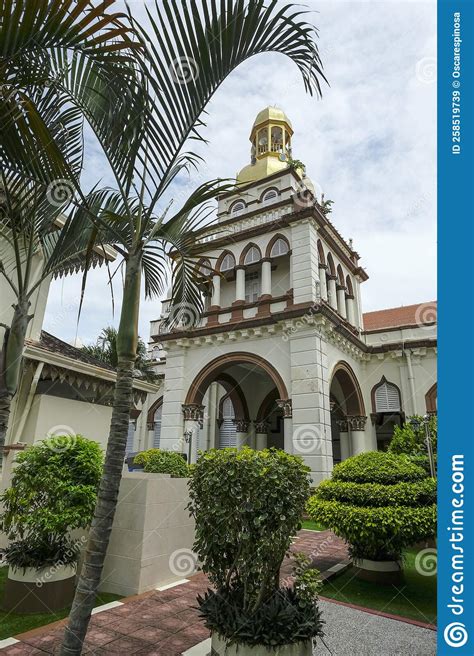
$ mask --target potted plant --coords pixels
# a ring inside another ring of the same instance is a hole
[[[304,465],[302,459],[274,449],[260,451],[244,448],[238,451],[234,449],[211,450],[201,454],[194,468],[190,484],[190,510],[196,521],[196,537],[194,547],[204,571],[215,588],[198,597],[200,613],[211,632],[213,654],[231,656],[256,656],[260,654],[286,656],[310,656],[315,638],[323,635],[321,614],[317,604],[317,594],[320,586],[318,570],[309,569],[304,559],[296,558],[294,584],[280,585],[279,578],[280,567],[300,523],[310,489],[309,468]]]
[[[404,548],[434,536],[436,529],[436,480],[427,477],[426,470],[414,463],[407,456],[381,452],[367,452],[347,459],[334,467],[331,479],[321,483],[308,503],[308,512],[311,519],[322,523],[347,541],[359,577],[381,583],[399,583],[402,578],[402,556]]]
[[[102,471],[103,457],[100,445],[79,435],[48,438],[17,455],[11,486],[0,498],[3,508],[0,518],[0,529],[5,532],[10,542],[6,548],[4,556],[9,568],[3,603],[4,610],[13,610],[17,613],[51,612],[65,607],[71,603],[73,597],[77,564],[80,548],[86,538],[74,539],[70,533],[76,529],[86,529],[92,520],[98,486]]]
[[[136,455],[133,461],[134,467],[141,467],[145,473],[158,473],[169,474],[175,478],[185,478],[190,476],[190,466],[186,463],[182,453],[153,448],[146,451],[141,452]]]

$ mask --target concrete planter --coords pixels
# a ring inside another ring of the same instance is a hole
[[[117,507],[103,571],[100,591],[130,596],[176,582],[194,574],[197,564],[197,558],[192,550],[194,540],[195,524],[187,509],[189,501],[188,478],[172,478],[167,474],[163,474],[125,471],[121,483]]]
[[[21,569],[9,568],[5,589],[5,593],[2,606],[4,610],[11,611],[20,614],[47,613],[63,609],[72,603],[74,595],[77,568],[76,564],[68,565],[57,564],[38,569],[32,568]]]
[[[274,649],[270,649],[264,645],[260,646],[250,646],[239,644],[235,644],[227,648],[225,641],[214,632],[211,637],[211,656],[312,656],[312,640],[278,647]]]
[[[367,559],[354,559],[354,565],[357,577],[364,580],[387,585],[398,584],[403,581],[403,571],[401,565],[398,561],[378,561]]]

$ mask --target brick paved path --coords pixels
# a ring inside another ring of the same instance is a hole
[[[209,637],[209,633],[200,620],[196,608],[196,595],[207,589],[208,581],[204,574],[196,574],[186,583],[164,591],[153,591],[129,598],[121,606],[95,614],[91,620],[83,654],[98,656],[116,654],[122,656],[136,655],[179,656],[182,652]],[[310,556],[315,566],[323,572],[348,557],[343,542],[329,531],[319,532],[302,530],[298,535],[291,550],[303,551]],[[0,650],[0,656],[43,656],[47,654],[58,654],[66,620],[61,621],[15,636],[20,642]],[[280,576],[285,580],[291,573],[291,560],[284,560]]]

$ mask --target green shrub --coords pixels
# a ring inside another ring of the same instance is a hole
[[[79,543],[70,539],[70,530],[87,528],[91,522],[95,506],[97,490],[103,468],[103,455],[99,444],[78,436],[60,436],[45,440],[18,454],[12,477],[12,485],[0,498],[3,505],[3,511],[0,517],[0,527],[12,542],[6,550],[5,555],[8,564],[17,567],[41,567],[60,563],[65,564],[76,561]]]
[[[173,477],[180,478],[188,477],[190,474],[190,470],[181,453],[156,449],[150,449],[136,455],[134,459],[134,464],[142,465],[145,472],[150,473],[160,473],[169,474]]]
[[[416,464],[423,467],[428,474],[430,474],[430,465],[427,451],[426,434],[424,422],[424,418],[420,416],[411,416],[402,427],[396,425],[392,439],[389,445],[388,451],[395,454],[405,454]],[[430,435],[433,454],[435,463],[437,459],[437,418],[434,414],[428,421],[428,430]]]
[[[250,645],[261,644],[270,648],[283,644],[291,644],[323,634],[317,604],[318,572],[309,570],[301,559],[297,559],[294,575],[296,579],[294,588],[279,587],[279,573],[282,561],[290,546],[292,537],[300,526],[301,519],[310,491],[310,471],[301,458],[273,449],[258,451],[247,448],[238,451],[234,449],[212,450],[202,454],[196,464],[190,484],[190,510],[196,521],[196,538],[194,546],[204,571],[216,588],[198,599],[201,613],[208,627],[222,636],[230,643],[237,642]]]
[[[400,560],[404,548],[421,540],[433,537],[436,530],[436,482],[427,476],[425,470],[417,466],[406,456],[380,452],[369,452],[350,458],[335,466],[331,480],[322,482],[308,503],[308,512],[311,518],[327,526],[348,543],[351,555],[355,558],[365,558],[375,560]]]

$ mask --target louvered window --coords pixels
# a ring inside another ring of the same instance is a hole
[[[126,446],[126,451],[127,455],[134,452],[134,437],[136,425],[135,427],[135,421],[130,421],[128,430]]]
[[[254,246],[253,246],[251,247],[250,247],[245,256],[244,261],[244,265],[248,265],[256,263],[260,261],[260,253],[258,249]]]
[[[222,407],[222,420],[219,432],[219,448],[227,448],[236,446],[236,434],[235,425],[233,421],[235,414],[231,399],[229,397],[224,400]]]
[[[272,257],[276,257],[284,255],[288,253],[288,246],[287,242],[283,239],[279,238],[275,242],[272,247],[270,255]]]
[[[222,272],[227,271],[228,271],[234,268],[235,264],[235,258],[229,253],[227,254],[226,254],[222,261],[220,269]]]
[[[398,390],[396,386],[388,382],[384,382],[375,389],[375,400],[376,412],[400,412],[400,398]]]
[[[231,214],[235,216],[239,215],[245,210],[245,206],[244,202],[240,201],[236,201],[238,202],[235,202],[231,209]]]
[[[153,444],[153,448],[159,448],[160,446],[161,429],[162,419],[162,403],[156,410],[154,416],[154,423]]]
[[[278,197],[278,193],[275,189],[271,189],[267,191],[266,191],[264,195],[263,196],[262,201],[265,205],[266,204],[272,203],[276,201]]]

